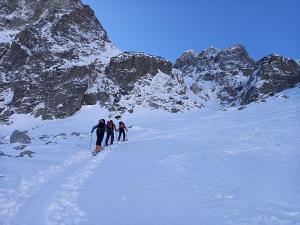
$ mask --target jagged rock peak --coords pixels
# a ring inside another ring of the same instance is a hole
[[[259,63],[263,61],[270,61],[268,62],[275,61],[286,61],[284,62],[292,61],[296,61],[292,59],[287,57],[282,56],[278,54],[273,53],[271,54],[270,54],[260,59],[257,63]]]
[[[221,50],[212,46],[211,46],[207,48],[197,54],[197,56],[208,56],[206,57],[216,56]]]
[[[176,61],[174,68],[179,69],[183,72],[183,75],[188,75],[194,73],[199,73],[204,72],[209,70],[212,71],[222,70],[226,71],[233,70],[242,70],[245,75],[250,75],[250,71],[256,62],[250,57],[246,50],[244,46],[240,45],[233,45],[232,47],[226,48],[222,50],[212,47],[206,49],[198,53],[194,51],[188,51],[181,55]]]
[[[244,46],[240,45],[234,45],[222,50],[212,47],[210,47],[198,53],[194,51],[185,52],[175,63],[174,68],[179,69],[186,78],[187,78],[190,85],[190,89],[201,98],[207,100],[215,98],[219,99],[222,105],[226,105],[237,104],[240,90],[242,89],[255,67],[255,62],[251,59]]]
[[[64,10],[71,10],[75,8],[85,7],[84,6],[81,1],[77,0],[0,0],[0,24],[4,27],[11,29],[14,29],[37,22],[43,17],[50,17],[57,13],[58,13]]]
[[[262,58],[256,63],[256,67],[254,71],[250,77],[248,82],[244,89],[245,89],[242,100],[242,104],[247,104],[264,98],[292,87],[296,84],[300,82],[300,67],[296,61],[276,54],[272,54]]]
[[[200,52],[191,49],[191,50],[186,51],[177,59],[175,64],[174,66],[175,68],[179,68],[186,63],[190,61],[194,61],[191,59],[196,58],[209,58],[211,59],[216,57],[220,54],[238,57],[243,57],[243,58],[247,57],[250,58],[248,53],[243,45],[237,44],[238,45],[233,45],[229,47],[222,50],[214,47],[212,46]]]
[[[135,82],[139,79],[147,75],[156,75],[160,71],[166,74],[170,75],[172,72],[172,63],[160,57],[149,55],[143,53],[131,52],[125,52],[111,58],[110,62],[106,68],[105,72],[111,80],[122,88],[126,90],[131,90]]]
[[[156,56],[148,54],[142,52],[138,52],[129,51],[125,52],[124,52],[112,58],[115,60],[124,60],[132,57],[137,58],[143,58],[154,59],[158,61],[163,61],[167,63],[171,63],[170,62],[162,57],[158,56]]]

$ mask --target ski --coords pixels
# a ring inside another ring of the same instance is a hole
[[[101,147],[101,150],[98,152],[95,151],[95,149],[92,153],[91,151],[92,156],[96,156],[100,153],[105,150],[105,147]]]

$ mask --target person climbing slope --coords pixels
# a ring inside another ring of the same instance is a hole
[[[93,127],[91,132],[92,134],[94,130],[97,129],[96,132],[97,137],[96,144],[96,148],[95,152],[98,153],[101,151],[102,142],[103,140],[106,127],[105,125],[105,121],[104,119],[100,119],[98,124]]]
[[[122,134],[123,136],[123,143],[125,140],[126,134],[125,133],[125,129],[127,133],[128,132],[127,128],[125,124],[126,123],[120,122],[119,123],[119,132],[118,141],[120,141],[121,137]]]
[[[106,129],[107,132],[106,137],[105,146],[108,146],[108,142],[110,138],[111,139],[110,142],[111,146],[113,144],[114,140],[114,131],[117,131],[116,127],[112,120],[111,120],[107,122]]]

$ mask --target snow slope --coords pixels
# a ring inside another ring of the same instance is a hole
[[[300,182],[299,178],[300,160],[299,148],[300,144],[300,97],[299,86],[269,98],[265,103],[252,103],[243,110],[231,108],[226,111],[217,111],[209,109],[196,110],[184,113],[172,114],[164,112],[143,110],[125,116],[127,125],[133,125],[128,134],[129,142],[117,143],[94,157],[89,154],[90,129],[101,116],[107,118],[108,114],[97,106],[86,107],[72,117],[62,120],[42,121],[26,116],[14,115],[14,125],[1,127],[0,137],[2,142],[8,142],[8,137],[14,129],[27,130],[34,141],[26,147],[36,153],[33,158],[0,157],[0,224],[45,225],[99,224],[104,225],[150,225],[154,224],[171,225],[250,225],[294,225],[300,224]],[[1,144],[0,151],[8,155],[16,156],[21,152],[14,150],[15,144]],[[79,136],[71,135],[72,132],[80,132]]]

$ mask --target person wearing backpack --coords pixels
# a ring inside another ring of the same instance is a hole
[[[114,140],[114,131],[117,131],[116,127],[112,120],[111,120],[107,122],[106,129],[107,132],[106,137],[105,146],[108,146],[108,142],[110,138],[111,139],[110,142],[111,146],[113,144]]]
[[[119,132],[118,141],[120,141],[121,137],[122,134],[123,136],[123,143],[125,140],[126,135],[125,132],[126,129],[126,133],[128,131],[126,126],[125,123],[121,122],[119,122]]]
[[[101,151],[102,142],[104,137],[105,129],[105,121],[104,119],[100,119],[98,124],[93,127],[91,133],[93,133],[96,128],[97,141],[96,139],[96,148],[95,152],[98,153]]]

